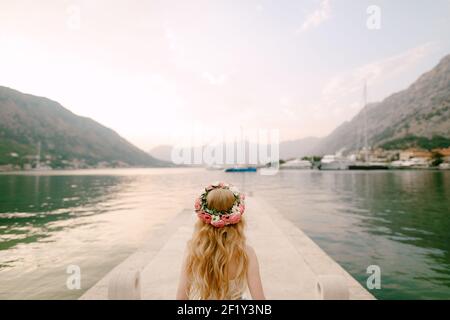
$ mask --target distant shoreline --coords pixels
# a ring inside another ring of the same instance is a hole
[[[207,171],[206,167],[144,167],[142,168],[109,168],[69,169],[41,170],[39,171],[28,170],[14,171],[0,171],[0,175],[11,175],[34,176],[47,176],[70,175],[80,175],[84,174],[89,175],[109,175],[113,172],[122,176],[121,171],[124,175],[128,175],[136,170],[136,174],[141,174],[143,170],[148,171],[170,171],[174,173],[177,171],[186,171],[186,169],[202,171]],[[315,172],[377,172],[400,171],[404,172],[411,171],[436,171],[440,172],[445,171],[450,171],[449,169],[441,169],[437,167],[430,167],[428,168],[394,168],[379,170],[329,170],[307,169],[280,169],[280,171],[287,172],[292,171]]]
[[[192,167],[144,167],[138,168],[134,167],[132,168],[99,168],[77,169],[66,169],[44,170],[37,170],[35,171],[31,170],[9,171],[0,171],[0,175],[21,175],[38,176],[61,175],[73,175],[73,173],[85,173],[95,175],[101,175],[102,171],[106,175],[110,174],[112,170],[118,172],[122,171],[126,174],[129,175],[131,171],[136,171],[137,174],[144,170],[148,171],[159,170],[180,171],[179,170],[191,169],[193,170],[198,169],[198,170],[206,168]]]

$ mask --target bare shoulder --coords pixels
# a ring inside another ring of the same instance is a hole
[[[255,259],[256,257],[256,253],[252,246],[251,246],[247,244],[246,247],[246,252],[249,258],[251,259]]]
[[[248,264],[247,281],[248,285],[251,295],[254,300],[264,300],[265,298],[264,292],[260,275],[259,265],[255,250],[250,245],[246,245],[246,250],[248,257]]]

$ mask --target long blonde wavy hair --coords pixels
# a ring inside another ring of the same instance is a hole
[[[188,295],[197,297],[200,299],[235,299],[230,291],[229,280],[229,267],[232,262],[237,264],[237,273],[234,279],[239,287],[243,286],[246,280],[248,264],[248,257],[246,253],[246,239],[244,233],[245,222],[243,216],[239,223],[226,226],[222,228],[217,228],[200,220],[197,221],[192,238],[188,243],[188,249],[186,270],[189,283]],[[230,190],[218,188],[209,192],[206,200],[208,208],[222,211],[230,209],[233,205],[235,199],[233,194]]]

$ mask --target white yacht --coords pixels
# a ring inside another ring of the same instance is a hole
[[[422,158],[412,158],[408,160],[399,160],[391,162],[390,167],[394,169],[417,169],[428,168],[429,164],[427,160]]]
[[[338,155],[325,155],[320,162],[319,169],[322,170],[348,170],[349,166],[353,163],[352,161],[342,156]]]
[[[280,169],[311,169],[313,165],[312,164],[311,162],[307,160],[294,159],[292,160],[286,161],[286,162],[281,165],[280,164]]]

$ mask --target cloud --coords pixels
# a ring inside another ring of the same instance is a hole
[[[426,43],[400,53],[379,60],[373,61],[332,77],[326,82],[321,92],[321,96],[316,102],[309,105],[309,113],[314,121],[311,123],[320,123],[321,128],[331,128],[335,127],[344,121],[351,119],[363,107],[363,92],[364,80],[368,83],[369,101],[379,101],[396,91],[403,89],[405,82],[409,84],[411,76],[415,76],[418,71],[418,65],[424,61],[436,48],[436,43]]]
[[[187,66],[187,55],[185,46],[182,40],[170,25],[166,21],[163,25],[164,35],[166,42],[166,44],[169,50],[169,60],[175,65],[181,68]]]
[[[325,86],[322,92],[323,97],[329,102],[351,97],[357,95],[358,92],[362,92],[362,88],[364,81],[373,86],[380,85],[388,80],[400,75],[406,71],[413,69],[420,61],[432,51],[434,47],[434,43],[426,43],[401,53],[381,60],[374,61],[343,74],[333,77]]]
[[[309,14],[300,28],[299,28],[298,32],[304,32],[310,29],[318,27],[321,24],[327,20],[331,17],[331,9],[330,0],[322,0],[320,4],[319,8]]]
[[[217,76],[209,72],[206,71],[202,73],[202,77],[206,79],[212,85],[223,85],[228,79],[229,74],[223,74],[217,75]]]

